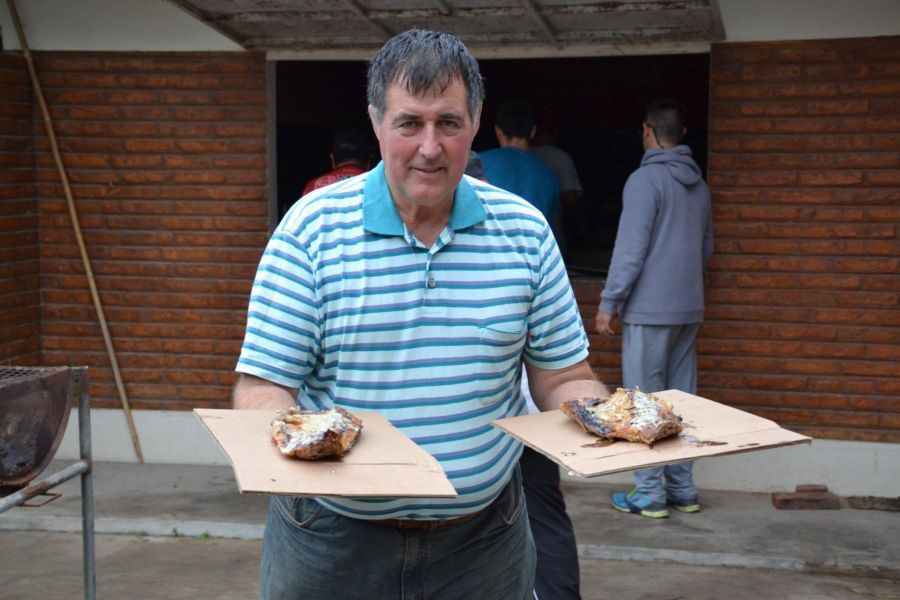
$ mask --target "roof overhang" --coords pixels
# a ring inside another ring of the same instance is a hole
[[[270,59],[343,60],[368,59],[393,35],[412,27],[450,32],[460,37],[478,58],[519,58],[687,53],[706,52],[712,42],[724,40],[725,36],[717,0],[646,0],[589,2],[577,0],[229,0],[169,0],[249,50],[265,51]]]

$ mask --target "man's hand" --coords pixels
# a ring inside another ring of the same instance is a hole
[[[241,374],[232,391],[232,404],[234,409],[264,409],[285,410],[295,405],[298,390],[281,386],[274,383],[251,375]]]
[[[602,311],[598,311],[595,318],[595,324],[597,332],[602,335],[611,336],[615,335],[615,333],[611,327],[611,323],[613,316]]]
[[[542,369],[531,365],[526,361],[525,366],[527,372],[530,391],[535,404],[543,411],[556,410],[564,401],[581,396],[594,396],[605,397],[609,396],[608,388],[596,378],[586,360],[566,368],[555,370]]]

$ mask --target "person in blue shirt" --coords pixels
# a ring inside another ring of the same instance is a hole
[[[555,174],[546,164],[529,151],[530,143],[536,132],[533,113],[529,104],[523,100],[513,99],[500,104],[495,114],[494,129],[500,148],[479,153],[486,178],[489,183],[518,195],[540,210],[550,224],[555,229],[555,213],[560,194],[560,188]]]

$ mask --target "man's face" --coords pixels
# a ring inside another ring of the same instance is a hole
[[[386,91],[386,110],[379,124],[370,106],[370,114],[385,166],[387,181],[395,201],[400,209],[413,207],[434,208],[451,207],[455,190],[465,170],[472,141],[477,131],[477,121],[481,108],[479,104],[475,123],[469,115],[466,88],[461,81],[455,79],[442,93],[433,88],[420,95],[412,95],[401,84],[394,84]]]

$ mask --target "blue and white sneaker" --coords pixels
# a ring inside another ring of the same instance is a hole
[[[613,494],[611,503],[613,507],[622,512],[638,514],[648,518],[665,518],[669,516],[669,512],[664,503],[654,503],[649,496],[639,491],[636,488],[627,493],[621,492]]]
[[[678,499],[667,495],[667,504],[673,507],[680,512],[689,513],[695,513],[700,511],[701,507],[696,496],[685,499]]]

